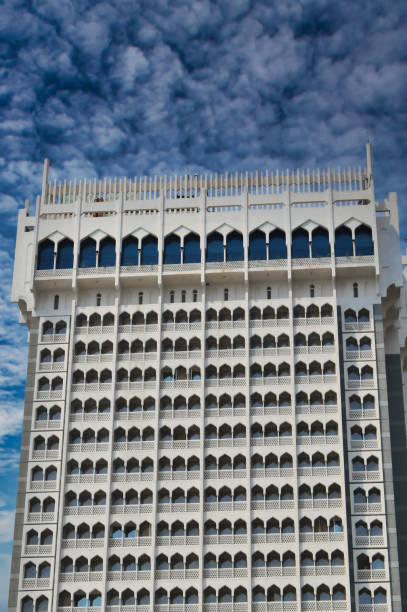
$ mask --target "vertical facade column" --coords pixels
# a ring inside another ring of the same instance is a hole
[[[294,335],[294,305],[292,280],[291,239],[291,196],[288,172],[287,170],[287,183],[286,190],[284,194],[284,200],[285,216],[284,214],[287,248],[288,261],[287,272],[288,296],[289,324],[289,333],[290,355],[289,360],[291,379],[290,393],[291,397],[291,417],[290,422],[292,430],[293,444],[293,458],[293,477],[292,484],[294,491],[294,505],[293,516],[295,536],[295,548],[296,568],[295,585],[298,605],[298,609],[301,610],[301,578],[300,573],[301,569],[300,562],[300,525],[298,495],[299,484],[298,467],[298,450],[296,442],[296,424],[297,420],[296,413],[296,395],[295,372]]]

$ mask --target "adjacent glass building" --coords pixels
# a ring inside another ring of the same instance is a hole
[[[400,252],[396,195],[376,203],[369,146],[366,169],[60,182],[48,182],[48,161],[34,217],[26,204],[19,216],[12,296],[29,331],[28,370],[9,605],[12,612],[72,612],[89,608],[114,612],[288,612],[337,610],[371,612],[405,610],[405,550],[398,545],[405,534],[403,473],[405,450],[403,321],[406,305]]]

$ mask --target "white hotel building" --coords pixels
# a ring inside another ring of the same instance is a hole
[[[30,216],[28,202],[19,215],[12,296],[29,331],[28,370],[9,603],[9,612],[80,612],[85,608],[117,612],[278,612],[322,611],[399,612],[406,608],[406,520],[407,503],[403,481],[406,457],[403,389],[407,311],[400,249],[396,193],[376,202],[369,144],[366,169],[100,180],[55,183],[48,180],[48,161],[34,216]]]

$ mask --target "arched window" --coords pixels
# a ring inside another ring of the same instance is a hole
[[[353,256],[353,245],[352,234],[351,229],[346,226],[342,225],[335,230],[335,256],[338,257]]]
[[[38,270],[48,270],[54,268],[54,244],[51,240],[47,239],[40,243],[38,248],[37,267]]]
[[[270,300],[272,296],[272,291],[270,286],[268,286],[266,290],[266,295],[267,299],[269,299]]]
[[[174,234],[169,234],[171,235],[166,236],[164,242],[164,251],[163,264],[177,264],[181,263],[181,254],[180,239],[178,235]]]
[[[54,310],[58,310],[59,306],[59,295],[55,295],[54,298]]]
[[[96,296],[96,306],[101,306],[101,301],[102,297],[100,293],[99,292]]]
[[[81,241],[80,247],[79,262],[79,267],[81,268],[96,267],[96,241],[89,237]]]
[[[261,260],[267,260],[267,255],[266,236],[261,230],[257,229],[250,233],[249,238],[249,250],[248,257],[250,261]]]
[[[133,236],[127,236],[122,242],[121,266],[137,266],[139,262],[138,261],[138,239]]]
[[[99,245],[98,264],[101,267],[106,267],[115,266],[116,262],[116,258],[115,241],[112,237],[107,236],[101,240]]]
[[[149,234],[143,238],[142,242],[141,253],[141,265],[157,265],[158,261],[158,242],[156,237]]]
[[[27,596],[23,598],[21,604],[21,612],[34,612],[34,610],[33,601],[31,597]]]
[[[59,242],[57,247],[56,268],[59,269],[69,269],[73,268],[74,253],[73,250],[73,241],[67,238]]]
[[[200,239],[198,235],[194,233],[190,233],[185,236],[184,240],[183,259],[183,263],[200,263],[201,259]]]
[[[270,233],[269,242],[269,260],[278,259],[287,259],[287,252],[286,239],[285,232],[280,229],[276,229]]]
[[[224,301],[228,301],[229,297],[229,292],[228,288],[225,288],[224,291]]]
[[[355,282],[353,285],[353,297],[356,298],[358,297],[358,283]]]
[[[143,293],[141,290],[138,294],[138,303],[139,305],[143,304]]]
[[[355,233],[355,255],[374,255],[374,249],[371,229],[365,225],[361,225],[356,228]]]
[[[299,227],[293,231],[292,236],[292,245],[291,250],[293,259],[300,258],[309,258],[309,236],[307,231],[303,228]]]
[[[217,232],[213,232],[207,236],[206,261],[209,262],[224,262],[224,253],[223,238],[221,234]]]
[[[244,261],[243,237],[241,233],[237,231],[233,231],[227,235],[226,246],[226,261]]]
[[[328,230],[322,227],[316,227],[312,232],[312,242],[311,246],[312,250],[312,258],[321,257],[328,257],[331,255]]]

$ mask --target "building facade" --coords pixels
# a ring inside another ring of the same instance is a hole
[[[19,214],[12,298],[29,330],[28,370],[9,602],[10,612],[50,611],[65,612],[91,607],[112,612],[217,612],[333,610],[392,612],[403,610],[403,509],[403,462],[405,458],[405,426],[403,388],[405,298],[396,195],[376,203],[369,144],[366,169],[91,181],[50,183],[47,163],[34,217],[27,206]]]

